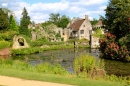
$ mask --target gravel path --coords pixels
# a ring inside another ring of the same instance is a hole
[[[73,86],[71,85],[59,84],[57,83],[45,82],[40,81],[28,80],[17,78],[5,76],[1,76],[0,74],[0,85],[5,86]]]

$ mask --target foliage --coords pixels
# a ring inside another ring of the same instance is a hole
[[[73,75],[62,75],[48,74],[40,73],[29,71],[14,69],[8,68],[4,68],[0,67],[0,75],[14,77],[20,78],[22,79],[41,81],[45,82],[58,83],[70,85],[83,86],[128,86],[128,84],[119,82],[114,82],[107,80],[97,80],[82,78],[73,77]]]
[[[69,17],[65,16],[67,15],[62,15],[60,19],[60,23],[58,27],[62,27],[63,29],[66,28],[70,20]]]
[[[50,74],[54,74],[61,75],[68,74],[68,72],[58,64],[53,64],[53,65],[48,63],[38,64],[40,65],[33,66],[27,63],[17,60],[14,61],[9,59],[9,60],[4,59],[0,59],[0,67],[6,68],[10,68],[20,70],[24,70],[34,72],[43,73]]]
[[[33,41],[32,40],[30,44],[32,47],[41,46],[46,43],[48,42],[48,40],[44,38],[43,38]]]
[[[43,49],[41,45],[41,49],[39,46],[35,46],[34,48],[34,46],[29,48],[17,49],[12,49],[11,52],[12,55],[22,55],[27,54],[40,53],[47,50],[55,50],[60,49],[73,48],[74,47],[73,44],[65,43],[63,45],[63,42],[53,43],[55,44],[47,42],[48,43],[42,45],[44,45]]]
[[[86,73],[90,72],[95,65],[95,59],[90,55],[85,55],[87,56],[83,56],[77,57],[74,61],[74,67],[75,73],[79,73],[85,71]]]
[[[98,20],[96,19],[91,20],[90,22],[92,26],[98,23]]]
[[[120,77],[114,75],[108,76],[110,75],[105,75],[105,76],[102,80],[100,79],[96,80],[88,78],[90,77],[84,78],[80,78],[75,75],[71,74],[71,76],[64,68],[63,69],[61,65],[57,64],[53,64],[45,63],[37,65],[31,65],[22,61],[17,60],[5,59],[0,59],[0,74],[5,75],[3,74],[10,76],[24,78],[29,79],[33,80],[31,79],[37,80],[52,80],[51,83],[54,80],[59,80],[58,82],[62,80],[63,80],[62,83],[65,82],[67,81],[65,80],[69,80],[66,82],[72,81],[71,84],[73,83],[75,85],[84,86],[88,85],[88,81],[89,83],[89,85],[95,86],[95,85],[98,86],[111,86],[112,84],[112,82],[114,82],[116,86],[118,81],[120,84],[118,86],[123,86],[129,84],[129,79],[130,81],[129,77],[124,77],[120,76]],[[99,82],[99,80],[104,82],[104,84],[102,85],[101,83],[97,83],[94,82]],[[106,84],[107,81],[113,81],[108,85],[108,83]],[[88,62],[93,63],[92,61],[88,61]],[[49,74],[47,75],[42,75],[44,74]],[[95,83],[95,84],[92,85],[92,83]],[[58,78],[58,76],[61,77],[59,78]],[[55,75],[51,75],[54,74],[55,74]],[[61,76],[60,76],[59,75],[63,75]],[[35,78],[33,77],[36,76]],[[57,77],[56,75],[57,75],[58,75]],[[87,83],[86,81],[87,79]],[[91,80],[91,84],[90,82]],[[46,76],[46,79],[45,78]]]
[[[42,64],[36,65],[36,70],[39,72],[44,73],[57,74],[61,75],[66,74],[67,74],[67,72],[64,68],[60,67],[62,66],[58,64],[54,64],[52,65],[48,63],[46,63]]]
[[[18,26],[15,20],[13,15],[10,15],[9,22],[10,20],[10,28],[8,28],[12,31],[17,31],[15,32],[19,33],[18,30]]]
[[[59,25],[60,21],[59,23],[60,18],[60,14],[59,13],[53,14],[55,13],[52,13],[48,16],[50,16],[49,21],[58,26],[59,26]]]
[[[69,17],[68,17],[65,15],[60,16],[60,14],[58,12],[57,14],[51,13],[50,16],[49,21],[47,22],[52,23],[59,27],[65,28],[69,22],[70,21]]]
[[[119,45],[122,46],[124,45],[127,46],[127,47],[130,51],[130,34],[127,35],[119,39]]]
[[[10,47],[10,43],[7,41],[0,41],[0,49],[6,48]]]
[[[103,56],[102,57],[106,59],[122,60],[124,60],[127,61],[125,60],[129,61],[130,55],[129,57],[130,54],[126,46],[125,45],[119,46],[115,41],[116,38],[115,35],[108,33],[106,33],[104,37],[99,40],[100,44],[100,51],[101,51]]]
[[[6,8],[3,8],[2,6],[2,10],[6,13],[8,13],[12,15],[13,13],[10,9]]]
[[[21,17],[20,24],[19,33],[30,37],[31,35],[30,30],[29,32],[28,26],[31,22],[30,21],[30,16],[29,18],[28,13],[25,7],[24,8],[22,14],[22,19]]]
[[[105,17],[103,21],[104,25],[105,25],[107,30],[111,33],[115,35],[117,40],[121,38],[122,37],[123,37],[129,33],[130,29],[129,30],[130,24],[130,7],[129,9],[130,5],[130,0],[110,0],[110,1],[105,11],[106,11]]]
[[[52,24],[49,25],[48,24],[45,28],[44,26],[45,34],[42,35],[46,35],[44,36],[48,39],[54,39],[58,37],[60,37],[60,33],[59,35],[57,31],[58,27],[56,25]]]
[[[82,75],[83,73],[83,76],[89,74],[87,75],[93,76],[92,72],[93,72],[95,68],[98,69],[102,69],[104,65],[103,66],[103,62],[102,65],[100,61],[99,62],[97,61],[96,60],[94,57],[88,54],[86,55],[82,55],[79,57],[77,57],[74,61],[74,70],[75,74],[80,75],[81,74]]]
[[[15,31],[3,31],[5,32],[0,32],[1,33],[0,36],[0,40],[12,41],[15,34],[16,36],[17,34],[17,32]]]
[[[62,36],[58,33],[55,35],[56,37],[57,38]]]
[[[49,21],[44,21],[46,22],[42,23],[42,26],[43,28],[53,23]]]
[[[91,35],[99,38],[101,38],[105,35],[101,33],[103,32],[102,28],[100,28],[93,31],[95,32]]]
[[[9,25],[8,14],[3,11],[1,7],[0,9],[0,30],[5,30],[9,29]]]

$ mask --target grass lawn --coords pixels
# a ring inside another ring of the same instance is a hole
[[[128,85],[120,83],[114,82],[105,81],[99,80],[93,80],[81,78],[75,78],[64,76],[49,74],[36,73],[27,71],[12,69],[0,68],[0,75],[2,75],[16,77],[24,79],[33,80],[44,81],[49,82],[60,83],[65,84],[69,84],[79,86],[128,86]]]

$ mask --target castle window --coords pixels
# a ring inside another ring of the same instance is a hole
[[[84,34],[84,30],[80,30],[80,34]]]

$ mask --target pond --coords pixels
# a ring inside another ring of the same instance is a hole
[[[101,58],[99,58],[99,53],[100,53],[98,49],[93,49],[92,48],[91,53],[89,49],[80,49],[76,50],[72,49],[64,49],[62,50],[55,50],[45,51],[41,53],[28,55],[13,57],[13,59],[21,59],[32,65],[35,65],[40,64],[46,62],[48,62],[52,64],[57,63],[64,67],[65,69],[71,73],[73,73],[73,62],[75,58],[81,55],[90,54],[94,56],[97,60]],[[108,75],[109,74],[121,75],[123,76],[130,75],[130,63],[126,63],[117,61],[104,60],[105,64],[105,67],[104,67]]]

